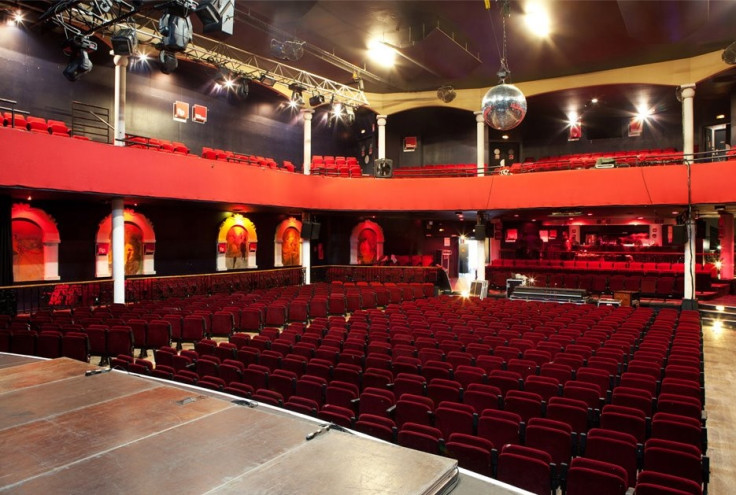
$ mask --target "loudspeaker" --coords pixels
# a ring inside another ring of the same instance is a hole
[[[317,222],[312,222],[311,236],[311,240],[318,240],[320,235],[321,224]]]
[[[393,161],[390,159],[376,159],[374,163],[374,176],[377,178],[388,178],[392,177],[393,173]]]
[[[686,225],[672,225],[672,245],[682,245],[686,244],[687,240],[686,235]]]
[[[300,235],[302,239],[311,239],[313,228],[313,223],[309,222],[302,222],[302,225]]]
[[[474,236],[475,240],[485,240],[486,236],[486,225],[482,224],[476,224],[474,227]]]

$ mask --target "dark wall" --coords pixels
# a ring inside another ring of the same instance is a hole
[[[394,160],[394,167],[418,166],[436,164],[476,163],[476,125],[474,115],[468,111],[442,107],[430,107],[404,111],[388,117],[386,129],[386,157]],[[403,138],[408,136],[417,136],[417,149],[412,152],[403,152]]]
[[[216,69],[180,61],[178,70],[168,76],[160,72],[156,62],[140,63],[132,60],[127,75],[126,127],[128,133],[183,142],[196,154],[200,154],[203,146],[274,158],[278,161],[289,160],[301,166],[303,151],[303,124],[298,112],[284,106],[285,98],[271,89],[251,82],[248,98],[243,99],[215,89],[213,80]],[[71,105],[74,100],[108,108],[112,120],[114,82],[114,64],[107,47],[100,42],[97,52],[90,56],[95,68],[75,82],[68,82],[61,74],[69,59],[61,51],[62,37],[49,33],[42,34],[12,28],[3,31],[0,65],[3,69],[3,76],[0,80],[0,97],[16,100],[19,108],[37,116],[62,120],[71,125]],[[208,120],[206,124],[174,122],[172,114],[175,100],[208,107]],[[322,154],[345,155],[346,147],[340,135],[317,133],[316,142]]]

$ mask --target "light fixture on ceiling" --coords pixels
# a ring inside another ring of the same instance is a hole
[[[310,96],[309,102],[310,106],[315,107],[320,105],[324,103],[325,102],[325,98],[322,94],[318,94],[311,97]]]
[[[523,120],[527,111],[527,102],[525,96],[515,85],[505,83],[510,74],[507,57],[506,19],[510,16],[510,7],[509,0],[504,0],[502,12],[503,43],[502,47],[501,66],[498,72],[500,83],[487,91],[482,100],[482,108],[484,120],[489,126],[497,130],[509,130],[518,126]]]
[[[233,88],[235,82],[235,78],[228,69],[224,68],[219,68],[214,80],[216,85],[222,88],[228,89],[228,90]]]
[[[385,68],[390,68],[394,66],[396,55],[396,49],[381,40],[374,39],[368,43],[368,54],[371,59],[379,65]]]
[[[164,12],[159,20],[158,30],[162,37],[162,45],[164,50],[172,52],[181,52],[185,50],[192,38],[192,25],[189,13],[197,8],[197,3],[191,0],[174,0],[165,4]]]
[[[297,83],[292,83],[287,87],[292,92],[289,105],[292,107],[300,107],[304,106],[304,102],[302,93],[306,89]]]
[[[82,75],[92,71],[93,65],[89,57],[89,52],[94,52],[97,48],[97,44],[85,37],[78,36],[66,40],[64,44],[64,51],[71,59],[62,73],[68,80],[73,82],[79,79]]]
[[[203,33],[218,32],[225,35],[233,35],[234,13],[234,0],[199,0],[195,13],[203,24]]]
[[[259,78],[259,82],[264,85],[269,87],[273,87],[275,85],[276,81],[274,78],[267,73],[263,73]]]
[[[114,33],[111,40],[114,55],[130,56],[134,55],[137,47],[138,41],[135,29],[128,27],[120,29]]]
[[[529,30],[535,35],[541,38],[549,37],[550,31],[550,21],[549,14],[543,5],[537,2],[531,2],[526,6],[525,13],[525,22]]]
[[[452,85],[444,85],[437,89],[437,96],[441,101],[445,103],[449,103],[453,101],[456,97],[456,92]]]
[[[161,72],[165,74],[171,74],[177,69],[178,65],[178,61],[175,53],[166,50],[162,50],[159,54],[158,59],[159,59],[160,67]]]

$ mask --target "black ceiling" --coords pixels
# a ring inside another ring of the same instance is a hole
[[[365,76],[366,90],[376,92],[430,90],[446,83],[462,88],[491,86],[496,83],[502,43],[503,2],[492,0],[487,11],[483,0],[431,1],[337,1],[311,0],[283,1],[252,1],[236,0],[235,33],[227,42],[249,51],[269,56],[269,45],[272,38],[306,41],[305,54],[301,60],[288,64],[340,82],[351,81],[351,73],[324,60],[326,54],[333,55],[378,77]],[[511,2],[507,26],[507,53],[513,83],[689,57],[725,48],[736,38],[736,2],[729,0],[665,0],[651,1],[615,0],[541,0],[550,13],[551,35],[543,40],[531,34],[525,26],[524,12],[529,2]],[[377,36],[400,48],[397,66],[383,70],[366,57],[366,44],[369,38]]]

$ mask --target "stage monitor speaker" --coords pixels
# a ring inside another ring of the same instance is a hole
[[[312,222],[311,225],[311,235],[310,239],[313,240],[318,240],[320,235],[321,224],[317,222]]]
[[[480,241],[485,240],[486,236],[486,225],[482,224],[476,224],[474,227],[474,236],[475,240],[479,240]]]
[[[374,163],[374,176],[377,178],[389,178],[393,176],[393,162],[391,159],[387,159],[376,159]]]
[[[302,222],[302,225],[300,234],[301,238],[306,240],[311,239],[312,234],[313,230],[313,223],[311,222]]]

